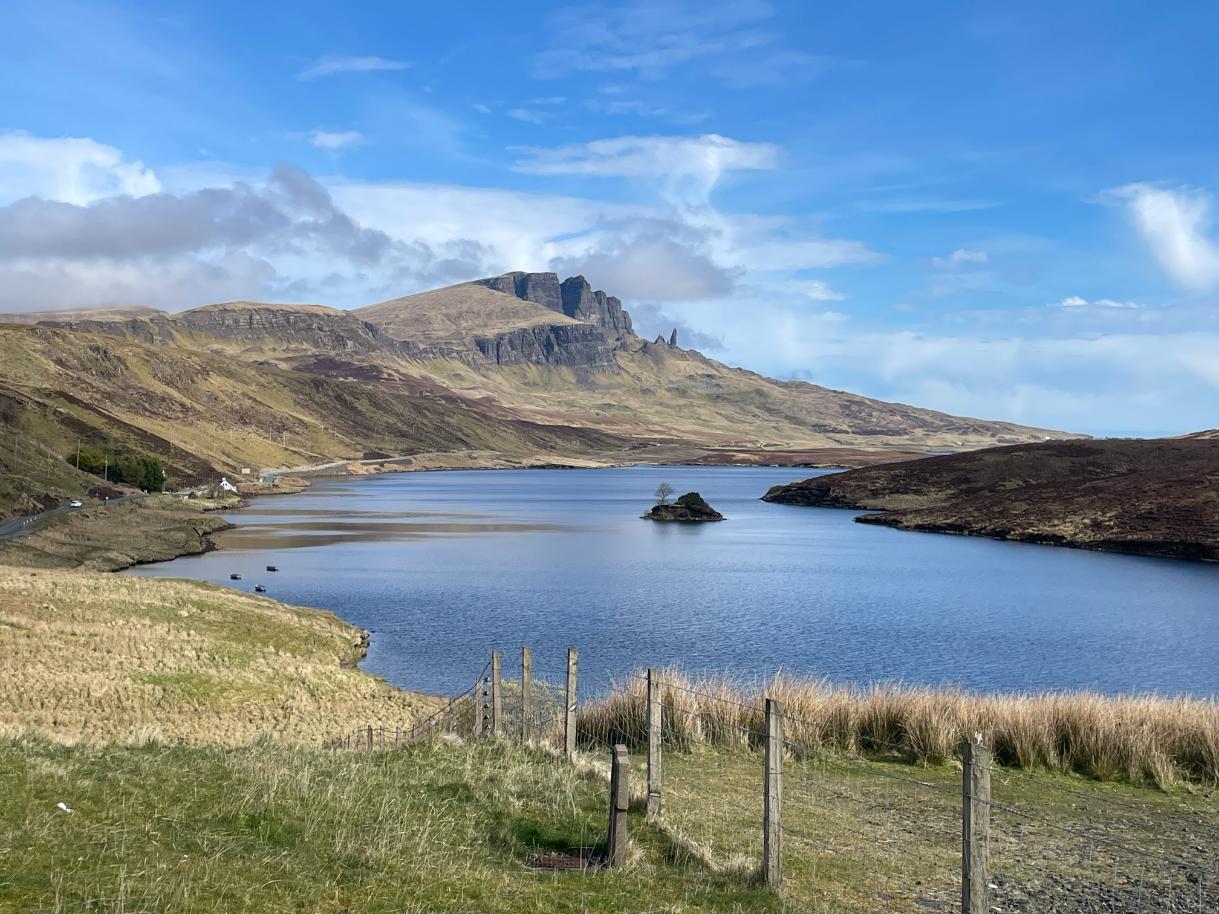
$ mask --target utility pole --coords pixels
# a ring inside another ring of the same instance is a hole
[[[81,446],[81,442],[78,437],[78,444],[76,456],[76,470],[79,471],[80,458]]]

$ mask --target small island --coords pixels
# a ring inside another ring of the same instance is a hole
[[[674,501],[670,501],[675,490],[667,483],[661,483],[655,493],[657,501],[647,514],[642,515],[642,519],[665,522],[694,523],[725,520],[724,516],[710,506],[698,492],[689,492],[679,497]]]

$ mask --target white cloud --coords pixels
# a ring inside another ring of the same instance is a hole
[[[713,184],[723,173],[736,170],[770,170],[778,167],[779,149],[775,144],[742,142],[715,134],[693,137],[667,136],[629,136],[551,148],[526,147],[516,150],[526,156],[514,165],[518,171],[543,175],[573,175],[641,177],[708,176]]]
[[[828,282],[821,280],[802,279],[788,281],[782,284],[783,289],[816,301],[840,301],[845,300],[847,296],[833,289]]]
[[[987,252],[965,249],[956,249],[947,257],[932,257],[932,265],[939,269],[952,270],[965,268],[974,265],[984,265],[990,262]]]
[[[508,116],[514,119],[524,122],[539,125],[545,121],[545,116],[538,112],[525,108],[517,107],[511,109],[507,112]]]
[[[312,65],[298,74],[300,80],[310,80],[342,73],[384,71],[400,71],[408,68],[412,65],[405,61],[389,59],[376,56],[352,56],[328,55],[320,58]]]
[[[594,285],[630,301],[678,301],[722,298],[730,294],[743,269],[722,266],[713,261],[705,233],[691,226],[662,220],[636,220],[626,225],[612,226],[588,235],[586,247],[555,257],[550,268],[564,275],[585,274]],[[563,247],[574,248],[579,242],[573,239]]]
[[[400,237],[360,224],[335,204],[329,192],[301,169],[280,165],[260,184],[239,183],[176,193],[108,197],[83,205],[28,197],[0,207],[0,308],[21,310],[139,303],[171,308],[207,303],[220,290],[228,297],[264,298],[288,296],[290,300],[315,300],[323,290],[328,304],[358,304],[395,293],[405,285],[452,282],[485,273],[488,250],[475,240],[450,236],[432,245],[413,236]]]
[[[570,7],[555,14],[549,24],[550,44],[534,57],[534,72],[539,77],[557,77],[573,71],[634,72],[649,78],[659,77],[676,67],[704,58],[720,58],[728,54],[771,45],[776,36],[755,27],[774,14],[771,5],[763,0],[712,0],[697,4],[675,0],[652,0],[646,2]]]
[[[161,184],[154,172],[138,160],[127,160],[117,148],[86,138],[40,138],[21,132],[0,132],[0,204],[30,196],[76,204],[83,204],[114,195],[139,196],[159,192]]]
[[[310,143],[318,148],[330,151],[336,151],[363,143],[365,138],[359,131],[326,131],[316,128],[310,135]]]
[[[513,150],[522,156],[513,166],[519,172],[542,175],[573,175],[646,179],[655,183],[662,197],[670,206],[684,209],[707,208],[713,190],[727,173],[739,171],[776,169],[779,165],[780,149],[775,144],[744,142],[714,134],[697,136],[628,136],[550,148],[520,147]]]
[[[1142,307],[1139,303],[1131,301],[1122,301],[1106,298],[1090,301],[1080,296],[1073,295],[1064,298],[1057,302],[1051,304],[1050,307],[1071,309],[1076,308],[1086,308],[1090,307],[1121,310],[1136,310]]]
[[[1111,190],[1104,196],[1124,202],[1135,226],[1166,273],[1179,285],[1195,291],[1206,291],[1219,287],[1219,245],[1209,234],[1212,228],[1211,197],[1203,191],[1187,187],[1170,188],[1150,183],[1134,183]]]

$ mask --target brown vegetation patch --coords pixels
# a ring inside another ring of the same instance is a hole
[[[239,746],[263,736],[296,743],[321,743],[357,722],[375,719],[405,726],[434,707],[433,699],[399,691],[351,666],[365,643],[363,633],[327,612],[290,606],[224,588],[184,581],[147,579],[96,574],[0,569],[0,735],[38,734],[63,743],[141,743],[150,739]]]

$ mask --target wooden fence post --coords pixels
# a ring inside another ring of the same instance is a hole
[[[654,669],[647,669],[647,743],[648,747],[647,776],[647,817],[654,818],[660,816],[662,808],[662,748],[663,724],[659,674]]]
[[[578,652],[573,648],[569,648],[567,654],[566,690],[565,699],[564,750],[568,759],[574,755],[576,747],[576,717],[577,695]]]
[[[782,891],[782,788],[784,745],[783,709],[779,701],[767,698],[765,702],[765,722],[766,740],[765,747],[763,876],[767,886],[777,893]]]
[[[624,865],[627,859],[628,837],[629,781],[630,763],[626,745],[618,744],[613,747],[611,761],[611,769],[608,836],[607,842],[606,865],[610,867],[616,867]]]
[[[502,729],[502,684],[501,655],[499,651],[493,651],[491,661],[491,732],[494,737],[500,737]]]
[[[531,737],[532,692],[532,657],[531,648],[522,646],[521,657],[521,721],[520,740],[522,745],[528,745]]]
[[[367,745],[367,752],[373,752],[373,728],[370,724],[366,729]]]
[[[395,738],[394,745],[396,749],[401,747],[402,737],[402,729],[401,724],[397,724],[395,730]]]
[[[991,787],[990,770],[991,754],[984,745],[967,741],[962,748],[962,914],[986,914],[989,910],[989,846]]]
[[[384,750],[385,746],[385,729],[384,725],[379,725],[378,744],[380,749]]]

